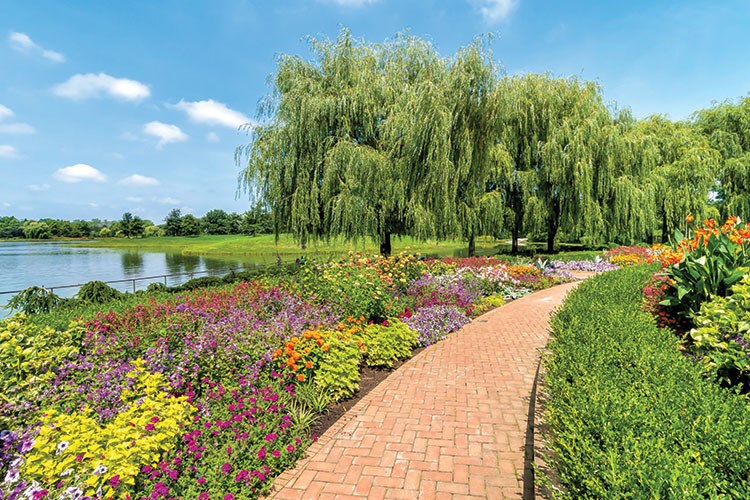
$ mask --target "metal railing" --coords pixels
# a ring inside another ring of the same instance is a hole
[[[137,289],[137,283],[143,281],[149,280],[153,282],[156,280],[163,280],[164,285],[168,287],[168,278],[181,277],[188,277],[188,279],[181,281],[178,286],[183,283],[200,275],[224,275],[245,270],[241,268],[234,268],[218,270],[212,270],[196,271],[168,274],[130,278],[116,280],[102,281],[107,284],[111,284],[132,283],[132,292],[135,293]],[[61,289],[79,288],[87,283],[78,283],[80,284],[61,285],[50,287],[41,286],[51,292]],[[0,295],[21,293],[24,289],[18,290],[0,291]]]

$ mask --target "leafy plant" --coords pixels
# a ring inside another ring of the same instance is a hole
[[[417,344],[417,333],[400,320],[394,319],[381,324],[374,324],[366,326],[361,336],[364,352],[364,358],[366,365],[374,367],[392,367],[396,361],[406,359],[411,355],[412,348]]]
[[[26,314],[32,314],[45,313],[49,312],[58,306],[61,302],[61,298],[48,289],[38,286],[32,286],[24,290],[13,296],[5,307],[9,309],[22,312]]]
[[[319,367],[315,372],[314,379],[315,386],[319,391],[327,393],[335,400],[345,399],[352,396],[358,390],[360,377],[359,367],[362,357],[362,351],[354,337],[355,332],[350,329],[346,331],[329,331],[324,333],[326,343],[330,348],[321,359]]]
[[[694,317],[696,327],[688,332],[685,339],[689,351],[702,361],[708,372],[714,375],[723,383],[733,385],[740,383],[747,384],[750,373],[750,305],[750,276],[745,275],[744,279],[732,288],[732,295],[728,297],[717,297],[702,304],[700,310]]]
[[[103,304],[111,301],[120,298],[123,294],[105,283],[101,281],[89,281],[81,287],[79,291],[76,295],[77,300],[83,304]]]
[[[544,420],[549,427],[547,459],[561,486],[560,498],[750,498],[750,456],[747,445],[750,410],[744,398],[703,377],[702,370],[678,349],[678,340],[668,332],[658,328],[649,314],[643,310],[641,289],[653,270],[643,266],[631,266],[587,280],[571,293],[551,321],[553,339],[549,346],[551,354],[546,360],[545,384],[548,395]]]

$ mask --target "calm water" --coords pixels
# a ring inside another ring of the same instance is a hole
[[[37,284],[52,289],[60,296],[69,297],[77,292],[78,288],[55,288],[65,285],[79,284],[94,280],[107,281],[183,273],[198,273],[197,276],[205,276],[207,270],[214,274],[223,274],[232,269],[251,267],[257,264],[229,259],[217,259],[169,253],[145,252],[96,248],[78,248],[69,243],[53,242],[0,242],[0,291],[20,290]],[[164,282],[164,278],[136,281],[136,289],[143,289],[151,282]],[[121,291],[133,291],[133,282],[110,284]],[[188,280],[189,276],[167,278],[167,285],[175,285]],[[0,293],[0,305],[4,305],[13,295]],[[0,310],[0,317],[4,316],[4,310]]]

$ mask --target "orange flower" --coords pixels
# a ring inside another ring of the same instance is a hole
[[[692,214],[688,214],[685,219],[686,222],[688,223],[692,223],[695,219],[693,215]]]
[[[313,363],[311,361],[307,361],[305,362],[305,366],[307,369],[311,369],[313,367]]]
[[[303,374],[298,374],[297,376],[297,380],[301,382],[305,380],[305,375]]]
[[[329,350],[329,346],[327,345],[323,345],[322,348],[323,352],[328,352]]]

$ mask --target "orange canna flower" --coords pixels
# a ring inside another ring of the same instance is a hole
[[[691,223],[695,220],[694,216],[692,214],[688,214],[685,219],[686,222]]]

